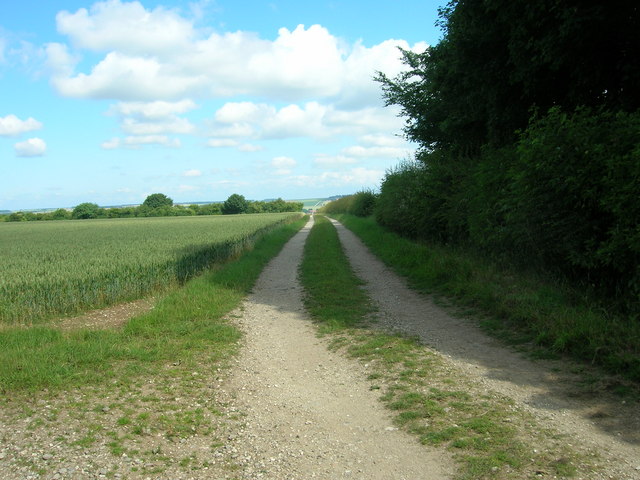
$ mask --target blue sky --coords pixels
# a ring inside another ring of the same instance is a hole
[[[179,202],[224,200],[234,192],[251,199],[322,197],[378,187],[385,171],[412,154],[414,147],[401,137],[403,121],[395,107],[384,107],[379,85],[370,80],[377,70],[393,76],[403,69],[397,47],[419,51],[438,41],[437,9],[446,2],[405,0],[333,1],[132,1],[24,0],[0,3],[0,210],[70,207],[89,201],[103,205],[138,204],[150,193],[161,192]]]

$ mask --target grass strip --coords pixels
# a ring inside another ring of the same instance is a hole
[[[467,251],[446,246],[420,244],[399,236],[380,227],[373,218],[362,218],[350,215],[335,215],[343,224],[357,235],[375,255],[398,273],[407,278],[412,286],[420,291],[444,296],[458,306],[472,309],[487,332],[513,344],[536,344],[535,355],[550,358],[562,353],[603,367],[608,371],[640,383],[640,323],[637,319],[616,317],[565,285],[557,284],[533,274],[504,269],[486,259]],[[619,384],[620,393],[628,392],[630,386]]]
[[[303,284],[313,286],[309,293],[305,298],[305,304],[307,308],[314,317],[322,320],[321,331],[326,333],[356,326],[361,323],[371,308],[367,295],[360,287],[363,283],[351,270],[348,262],[332,224],[324,217],[316,215],[314,226],[307,240],[304,250],[304,259],[301,265],[300,273]]]
[[[362,283],[350,268],[333,225],[325,218],[316,215],[316,222],[308,237],[301,269],[301,280],[306,291],[305,305],[322,333],[329,334],[331,347],[366,363],[372,390],[380,391],[382,402],[394,413],[395,425],[417,437],[422,444],[447,447],[459,463],[458,478],[466,480],[483,478],[508,479],[534,478],[542,472],[560,477],[570,477],[577,473],[594,471],[588,460],[567,449],[567,440],[561,436],[541,429],[529,415],[515,407],[511,400],[491,392],[460,374],[437,355],[411,339],[377,330],[374,324],[365,320],[373,310],[370,301],[361,287]]]
[[[104,330],[79,330],[63,331],[57,328],[42,326],[28,328],[8,327],[0,330],[0,392],[5,395],[13,392],[64,389],[116,379],[120,382],[142,374],[152,372],[165,362],[186,362],[195,355],[205,352],[212,364],[223,363],[236,349],[240,333],[224,316],[238,305],[251,288],[265,265],[302,226],[306,220],[302,219],[277,228],[258,240],[250,251],[246,252],[236,260],[219,266],[189,281],[160,300],[152,311],[132,319],[122,329]]]

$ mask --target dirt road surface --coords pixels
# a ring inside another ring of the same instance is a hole
[[[305,241],[310,227],[310,222],[266,268],[244,306],[240,324],[245,333],[244,348],[230,385],[240,410],[246,413],[246,425],[233,440],[241,462],[240,478],[293,479],[299,480],[315,478],[328,480],[346,478],[390,480],[446,479],[452,477],[453,467],[447,455],[421,446],[411,437],[393,427],[389,416],[378,402],[376,392],[371,392],[362,365],[329,351],[317,336],[304,311],[297,275]]]
[[[628,401],[607,392],[605,379],[600,389],[585,390],[581,376],[571,373],[571,364],[566,361],[532,361],[485,335],[473,324],[450,314],[436,305],[428,298],[408,288],[405,282],[391,271],[371,253],[354,234],[337,222],[333,221],[350,262],[356,274],[365,281],[367,291],[379,308],[379,323],[388,329],[419,337],[423,343],[443,356],[465,374],[479,381],[483,387],[510,397],[519,405],[530,411],[543,425],[569,435],[577,449],[584,451],[596,451],[604,459],[605,473],[590,478],[640,479],[640,409],[637,400]]]

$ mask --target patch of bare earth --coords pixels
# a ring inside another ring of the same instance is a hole
[[[60,319],[52,324],[65,330],[82,328],[93,329],[101,329],[116,328],[121,326],[134,316],[140,315],[149,311],[154,307],[156,298],[150,297],[120,304],[106,308],[93,310],[76,316]]]
[[[594,371],[600,378],[595,384],[585,385],[585,368],[566,361],[531,360],[486,335],[470,321],[452,315],[435,304],[428,297],[419,294],[407,287],[406,282],[389,269],[372,254],[353,233],[334,221],[344,248],[354,270],[366,283],[366,290],[379,308],[378,324],[390,330],[418,337],[424,345],[442,356],[461,376],[472,381],[478,395],[491,391],[512,399],[515,405],[533,415],[540,427],[563,434],[572,449],[587,456],[598,455],[598,472],[591,472],[586,479],[640,480],[640,403],[637,398],[625,399],[612,394],[606,386],[616,384],[617,380]],[[533,434],[529,440],[533,451],[536,446]]]

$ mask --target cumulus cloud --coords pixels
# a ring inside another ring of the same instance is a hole
[[[228,138],[279,139],[299,137],[307,137],[323,139],[338,135],[373,135],[402,127],[402,120],[397,116],[397,112],[394,108],[386,109],[369,107],[352,111],[341,111],[332,106],[313,101],[302,105],[294,104],[287,105],[278,109],[270,105],[247,102],[228,102],[215,113],[210,131],[211,135],[220,138]]]
[[[56,16],[58,32],[67,36],[72,47],[77,51],[88,50],[104,56],[88,71],[75,72],[78,62],[64,45],[52,44],[46,49],[50,63],[56,67],[52,82],[61,94],[74,97],[128,100],[169,100],[188,97],[203,98],[237,95],[257,95],[277,100],[297,101],[319,98],[332,99],[345,108],[361,108],[366,105],[380,104],[379,88],[372,79],[376,69],[395,76],[403,67],[397,47],[412,48],[404,41],[391,39],[369,48],[360,43],[350,46],[341,42],[321,25],[299,25],[294,29],[280,28],[275,40],[266,40],[251,32],[212,33],[195,27],[194,20],[185,18],[176,10],[159,7],[148,9],[136,1],[108,0],[94,4],[89,10],[82,8],[73,13],[64,11]],[[421,50],[426,46],[418,43],[412,49]]]
[[[89,10],[82,8],[73,14],[63,10],[56,17],[58,33],[69,36],[75,47],[98,51],[118,50],[130,54],[156,54],[179,50],[188,46],[190,40],[194,35],[193,27],[189,21],[183,18],[176,12],[159,6],[153,10],[147,10],[138,2],[122,2],[118,0],[108,0],[95,3]]]
[[[26,120],[19,119],[16,115],[11,114],[4,117],[0,117],[0,136],[17,136],[26,132],[42,129],[42,123],[30,117]]]
[[[196,103],[190,99],[184,99],[176,102],[161,101],[143,102],[120,102],[114,105],[110,109],[110,113],[116,113],[123,116],[135,116],[149,120],[161,120],[172,117],[177,114],[182,114],[192,110],[197,107]]]
[[[196,108],[196,104],[190,99],[174,102],[161,101],[147,102],[120,102],[111,106],[107,113],[119,116],[122,130],[126,133],[132,135],[153,135],[169,133],[174,134],[187,134],[195,132],[195,126],[187,119],[176,115],[184,113]]]
[[[406,157],[411,151],[411,149],[407,148],[388,146],[367,146],[356,145],[354,146],[348,147],[343,150],[344,153],[351,156],[358,157],[395,158]]]
[[[22,157],[30,157],[41,156],[45,154],[46,150],[46,144],[43,139],[37,138],[31,138],[22,142],[16,143],[14,147],[17,156]]]
[[[194,169],[184,171],[182,175],[186,177],[197,177],[202,176],[202,172],[200,170]]]

